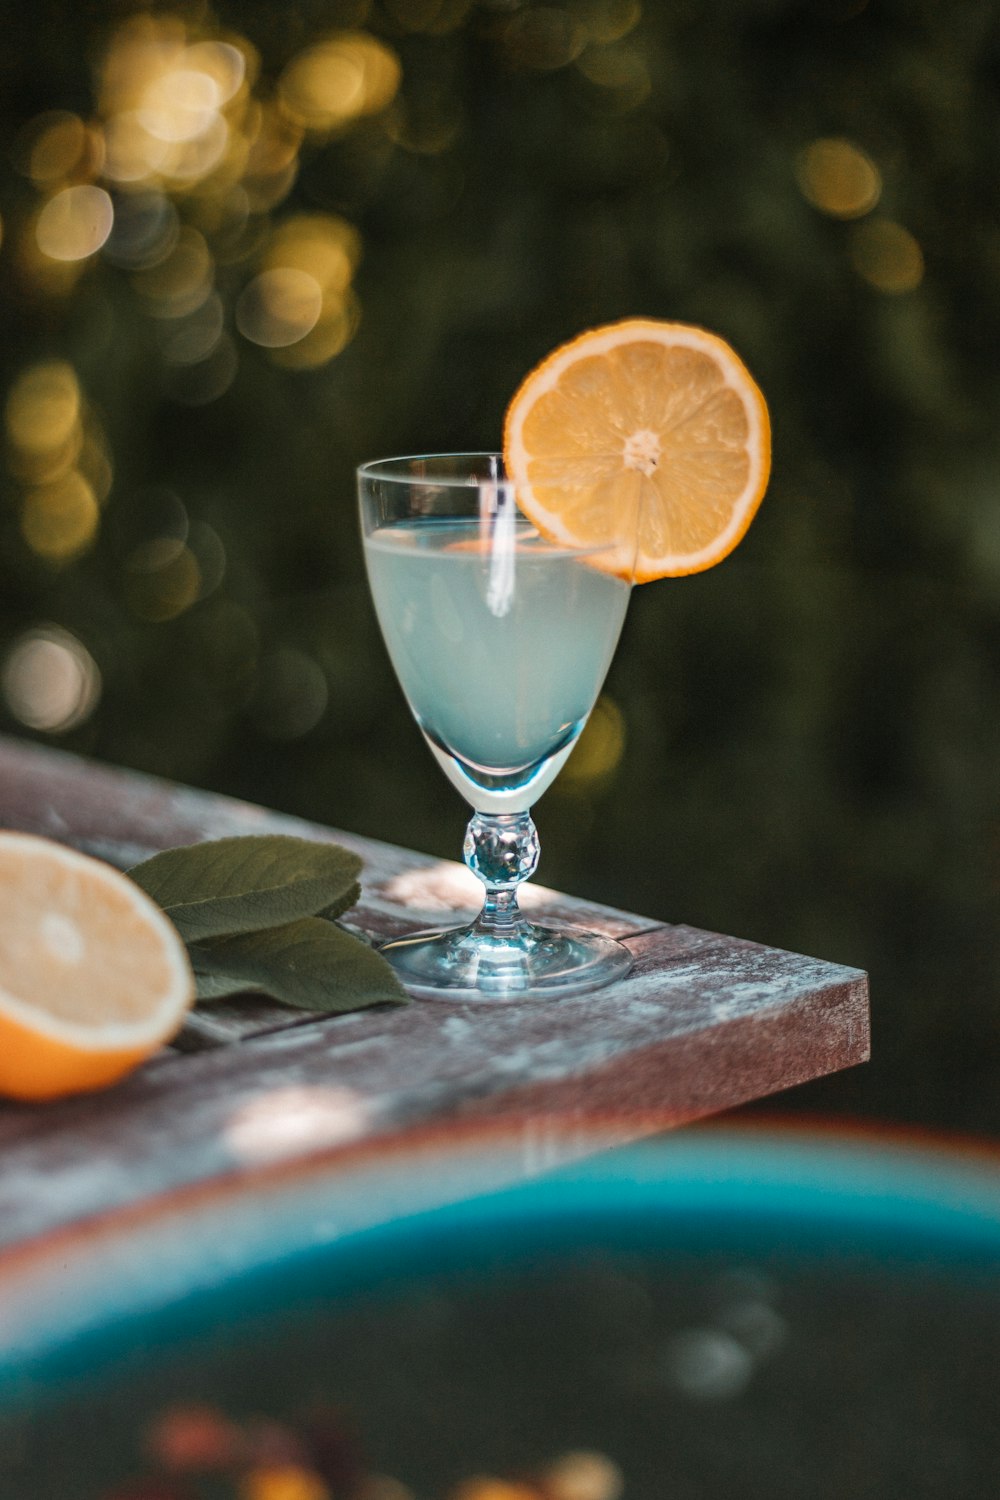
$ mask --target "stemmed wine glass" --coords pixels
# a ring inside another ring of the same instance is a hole
[[[357,473],[367,571],[383,638],[412,712],[442,770],[473,808],[464,843],[464,860],[486,888],[483,909],[471,925],[396,938],[380,948],[412,993],[426,997],[509,1000],[533,993],[555,996],[597,988],[628,973],[632,957],[623,945],[598,934],[531,924],[518,909],[517,886],[535,871],[540,847],[529,809],[557,775],[582,730],[606,676],[626,612],[631,586],[621,561],[635,544],[629,536],[603,537],[600,551],[552,544],[522,516],[499,454],[476,453],[394,458],[364,464]],[[621,527],[635,530],[635,514],[621,518]]]

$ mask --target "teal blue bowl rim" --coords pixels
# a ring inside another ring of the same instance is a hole
[[[138,1343],[145,1349],[174,1347],[204,1328],[322,1299],[326,1304],[399,1291],[431,1274],[451,1274],[474,1262],[484,1272],[597,1246],[661,1256],[732,1252],[765,1259],[777,1250],[786,1257],[865,1259],[891,1272],[949,1277],[1000,1273],[1000,1161],[966,1149],[865,1136],[718,1127],[687,1132],[597,1156],[528,1182],[470,1197],[458,1203],[406,1213],[326,1239],[315,1237],[316,1214],[338,1182],[334,1164],[317,1175],[249,1267],[212,1285],[183,1288],[162,1305],[122,1307],[100,1327],[63,1341],[51,1333],[0,1357],[0,1410],[112,1368]],[[259,1197],[262,1222],[267,1223],[268,1192],[258,1184],[246,1191]],[[170,1233],[183,1233],[183,1215],[162,1240],[160,1254],[170,1255]],[[219,1203],[220,1226],[227,1208]]]

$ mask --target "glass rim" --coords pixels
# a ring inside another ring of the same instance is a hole
[[[477,489],[485,484],[513,487],[514,481],[503,472],[494,479],[487,475],[479,477],[436,472],[430,467],[423,473],[402,470],[401,466],[421,463],[430,466],[444,461],[497,459],[502,469],[503,454],[495,450],[470,450],[449,452],[406,454],[367,461],[357,466],[356,473],[358,480],[368,479],[407,485],[418,484],[453,487],[463,489]]]

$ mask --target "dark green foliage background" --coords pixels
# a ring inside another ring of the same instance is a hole
[[[451,857],[458,850],[466,813],[424,750],[386,663],[366,595],[354,512],[353,465],[380,454],[496,445],[505,404],[524,371],[555,344],[593,322],[638,313],[704,323],[735,343],[767,394],[775,429],[770,495],[743,546],[714,572],[638,589],[608,688],[626,716],[627,750],[614,776],[588,791],[554,788],[539,808],[545,882],[656,917],[716,928],[870,969],[877,1059],[870,1067],[788,1097],[789,1104],[1000,1133],[1000,921],[997,688],[1000,675],[1000,106],[1000,47],[995,8],[984,0],[799,0],[650,0],[631,41],[644,55],[653,89],[634,109],[618,108],[572,65],[550,71],[519,65],[497,38],[516,3],[475,6],[449,35],[407,33],[400,0],[365,23],[397,49],[414,109],[459,108],[462,127],[446,152],[420,155],[393,146],[376,120],[309,152],[287,208],[334,210],[358,224],[363,238],[360,332],[342,355],[315,373],[284,372],[244,339],[232,388],[203,409],[176,405],[129,279],[109,266],[94,266],[64,307],[25,297],[1,252],[4,381],[45,353],[71,358],[109,433],[116,479],[98,546],[58,572],[25,551],[13,503],[0,512],[0,646],[37,621],[58,622],[85,641],[105,679],[97,715],[61,740],[66,747]],[[49,1],[5,15],[0,101],[7,140],[40,108],[91,108],[89,58],[130,7],[121,0]],[[884,180],[879,212],[904,224],[922,246],[927,270],[918,289],[893,296],[872,288],[851,264],[851,226],[823,216],[805,200],[794,175],[798,153],[822,135],[845,135],[873,156]],[[144,624],[127,610],[120,551],[149,485],[168,486],[224,539],[229,567],[220,588],[169,624]],[[355,20],[359,7],[332,0],[228,0],[215,14],[258,46],[267,74],[323,29]],[[327,712],[308,734],[290,738],[282,729],[289,649],[317,662],[330,686]],[[7,169],[2,210],[8,222],[23,212],[28,186]]]

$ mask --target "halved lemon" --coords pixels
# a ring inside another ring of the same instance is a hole
[[[763,497],[770,469],[770,426],[764,398],[743,362],[723,339],[693,326],[649,319],[631,319],[590,330],[554,351],[525,378],[509,405],[504,426],[504,461],[523,512],[545,536],[561,544],[588,549],[597,564],[640,582],[701,571],[722,560],[741,540]]]
[[[0,1093],[28,1101],[94,1089],[115,1081],[151,1054],[177,1031],[194,997],[194,981],[184,944],[167,917],[135,883],[108,865],[43,838],[0,831]]]

